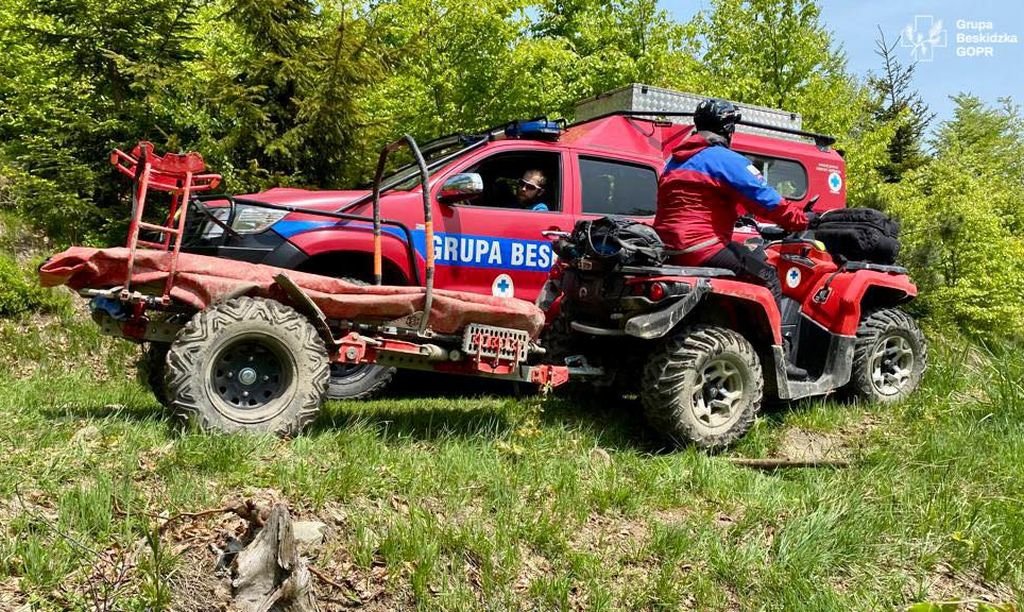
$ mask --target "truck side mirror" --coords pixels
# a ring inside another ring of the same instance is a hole
[[[467,200],[483,193],[484,187],[482,177],[476,173],[459,173],[448,178],[442,185],[438,194],[438,200],[442,203],[449,204]]]

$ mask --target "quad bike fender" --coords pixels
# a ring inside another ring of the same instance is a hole
[[[700,278],[692,285],[690,291],[667,308],[651,313],[634,316],[626,322],[624,330],[627,335],[647,340],[657,339],[666,335],[692,311],[711,289],[711,283],[706,279]]]
[[[804,313],[831,333],[846,336],[855,336],[864,311],[882,306],[893,306],[913,299],[917,294],[917,288],[906,274],[869,270],[845,271],[824,277],[802,306]]]
[[[752,283],[724,278],[709,278],[711,289],[705,301],[715,307],[731,314],[735,319],[734,324],[736,328],[750,338],[762,337],[766,340],[771,340],[772,345],[782,345],[781,324],[781,316],[771,292],[766,288]]]
[[[317,256],[344,252],[365,254],[370,257],[374,251],[372,231],[363,228],[350,230],[337,227],[332,227],[324,229],[305,232],[291,237],[290,241],[311,258]],[[392,234],[385,232],[381,236],[382,256],[385,267],[391,266],[407,278],[413,278],[414,274],[410,268],[409,256],[405,240]],[[417,253],[416,260],[420,264],[421,259]]]

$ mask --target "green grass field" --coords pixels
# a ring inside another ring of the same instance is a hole
[[[327,609],[631,609],[846,610],[903,609],[917,602],[962,602],[965,608],[1021,601],[1024,590],[1024,355],[1007,351],[994,356],[952,340],[933,339],[926,385],[911,401],[895,407],[812,401],[769,408],[737,449],[715,457],[691,449],[669,450],[646,428],[635,404],[614,402],[516,399],[508,387],[463,379],[405,375],[393,397],[365,403],[329,403],[309,433],[292,441],[182,431],[134,377],[135,346],[99,336],[82,314],[0,321],[0,604],[0,610],[25,609],[213,609],[218,605],[215,546],[242,524],[229,512],[182,518],[160,532],[165,517],[221,507],[234,498],[285,501],[297,517],[328,524],[326,544],[310,550],[314,567],[336,585],[315,578],[316,595]],[[760,471],[733,465],[728,457],[796,456],[823,451],[852,460],[851,466]]]

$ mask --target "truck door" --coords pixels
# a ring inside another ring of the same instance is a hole
[[[572,228],[572,217],[563,204],[563,186],[562,155],[559,151],[511,150],[506,149],[471,161],[457,172],[475,172],[483,178],[484,192],[472,200],[450,205],[440,204],[434,243],[436,263],[437,286],[503,297],[513,297],[533,301],[541,289],[554,260],[549,240],[542,236],[541,231],[555,229],[568,230]],[[539,193],[524,193],[539,185],[544,189]],[[443,180],[435,185],[434,198],[439,188]]]

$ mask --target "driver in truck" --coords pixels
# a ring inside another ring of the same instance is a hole
[[[543,202],[542,197],[545,192],[546,182],[546,178],[542,171],[535,169],[531,169],[526,171],[516,184],[515,194],[517,203],[520,208],[537,211],[549,211],[548,206]]]
[[[659,179],[656,214],[653,226],[672,255],[668,262],[675,265],[712,267],[731,270],[741,279],[763,285],[771,291],[781,312],[782,288],[776,269],[767,264],[762,249],[750,249],[731,240],[741,208],[773,222],[790,232],[807,228],[808,216],[794,203],[787,202],[776,190],[769,186],[757,168],[744,156],[730,149],[731,139],[741,115],[739,109],[728,101],[710,98],[698,103],[693,116],[695,131],[674,149]],[[787,370],[792,378],[805,377],[806,372],[791,363]]]

